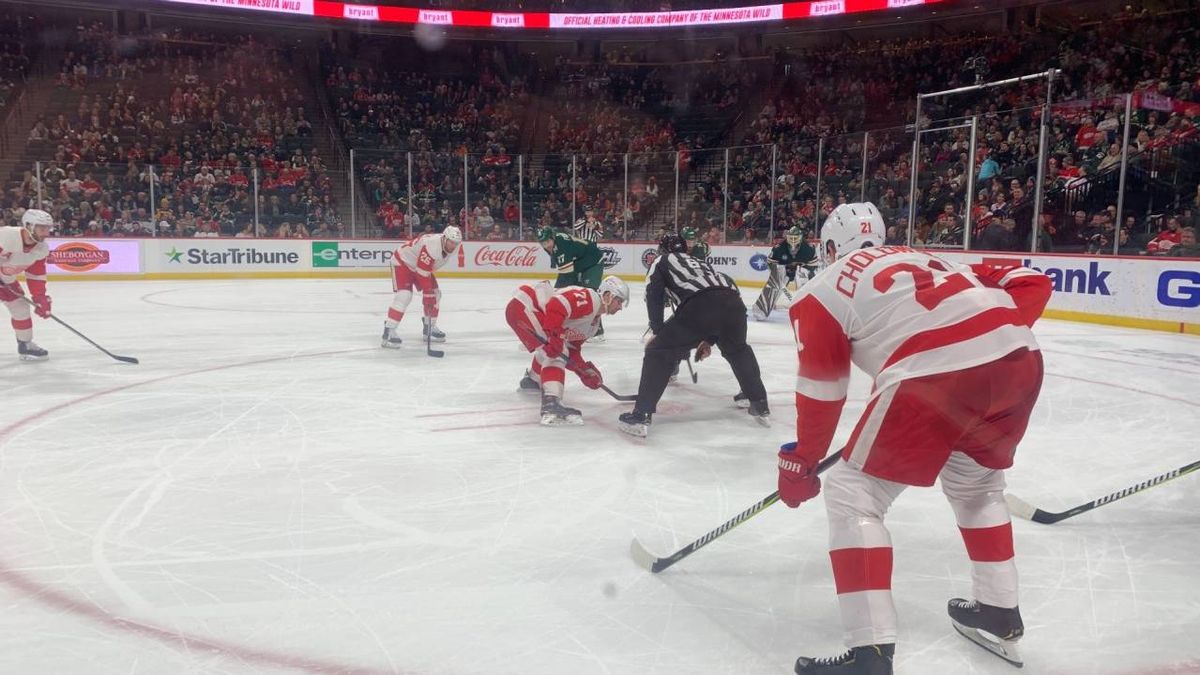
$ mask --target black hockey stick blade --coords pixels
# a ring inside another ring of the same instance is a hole
[[[658,573],[670,567],[693,553],[779,501],[779,494],[777,490],[718,527],[669,556],[657,557],[647,550],[635,537],[631,543],[630,552],[636,564],[652,573]],[[818,464],[816,471],[819,475],[841,459],[841,451],[830,454]]]
[[[1018,517],[1042,524],[1052,524],[1156,486],[1200,469],[1200,461],[1196,461],[1132,486],[1062,512],[1049,512],[1035,507],[1019,497],[1006,493],[1005,498],[1011,513]]]
[[[431,357],[437,358],[441,358],[445,356],[445,352],[441,350],[436,350],[431,347],[432,342],[431,335],[427,333],[426,338],[427,355]]]
[[[132,364],[139,364],[139,360],[133,357],[119,355],[112,353],[71,326],[54,314],[50,314],[49,317],[91,345],[111,358],[120,362]],[[35,305],[32,300],[26,297],[25,300],[31,305]]]
[[[629,395],[621,395],[616,393],[606,385],[602,384],[599,387],[616,400],[624,402],[636,402],[637,398],[637,394]]]
[[[690,357],[684,360],[686,361],[687,365],[691,378],[694,384],[698,382],[698,376],[694,370]]]

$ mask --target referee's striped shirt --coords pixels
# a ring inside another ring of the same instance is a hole
[[[678,307],[699,293],[715,289],[727,289],[735,291],[739,289],[730,277],[714,270],[710,264],[685,254],[673,252],[659,255],[650,266],[647,277],[646,300],[651,331],[658,332],[663,323],[664,308],[667,298]]]

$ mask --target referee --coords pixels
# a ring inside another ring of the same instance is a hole
[[[758,363],[752,349],[746,342],[747,329],[746,310],[736,284],[727,276],[714,270],[709,264],[687,255],[687,245],[677,234],[669,233],[661,239],[658,256],[650,267],[647,279],[646,299],[652,336],[645,349],[637,401],[632,412],[619,415],[619,429],[632,435],[646,436],[657,404],[675,367],[695,347],[697,362],[710,355],[712,345],[718,345],[750,403],[749,414],[765,425],[769,424],[769,409]],[[668,298],[678,306],[671,318],[664,322],[664,306]]]

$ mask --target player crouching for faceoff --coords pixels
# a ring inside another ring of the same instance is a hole
[[[781,500],[793,508],[821,492],[821,482],[814,471],[832,441],[845,400],[852,361],[874,379],[873,393],[844,450],[824,480],[831,560],[848,652],[834,658],[798,658],[794,672],[806,675],[890,675],[897,633],[897,618],[891,594],[892,545],[883,517],[891,504],[907,486],[931,486],[938,478],[952,508],[971,563],[974,600],[951,599],[947,607],[953,625],[961,634],[1016,665],[1021,665],[1015,643],[1023,635],[1011,525],[1004,497],[1004,474],[1027,427],[1043,378],[1042,357],[1031,329],[1051,295],[1050,279],[1030,269],[958,265],[907,247],[885,246],[885,223],[874,204],[839,205],[821,229],[821,246],[827,267],[804,286],[789,312],[798,345],[797,440],[780,448],[778,486]]]
[[[441,233],[421,235],[395,249],[391,258],[394,296],[388,311],[380,346],[387,348],[399,348],[403,341],[393,334],[412,299],[414,287],[421,291],[424,311],[422,337],[428,336],[433,342],[445,342],[446,335],[436,327],[441,293],[433,273],[444,265],[461,244],[462,234],[457,226],[447,226]]]
[[[541,424],[548,426],[567,424],[578,425],[583,423],[581,411],[562,405],[566,369],[574,372],[586,387],[596,390],[603,384],[602,376],[595,364],[583,360],[581,353],[582,344],[596,333],[602,316],[615,314],[628,304],[630,294],[628,285],[617,276],[608,276],[601,281],[597,290],[576,286],[554,289],[548,281],[520,286],[506,307],[506,320],[527,351],[533,354],[532,366],[518,385],[522,391],[542,393]]]
[[[23,360],[46,360],[49,353],[32,341],[32,322],[29,304],[24,296],[24,290],[17,279],[17,275],[24,272],[35,311],[41,318],[49,318],[51,314],[51,300],[46,291],[46,259],[50,253],[46,240],[52,233],[54,225],[52,217],[45,210],[29,209],[23,213],[20,227],[6,226],[0,228],[0,300],[7,308],[11,316],[11,323],[16,335],[19,357]]]

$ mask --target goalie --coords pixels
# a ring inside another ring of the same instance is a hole
[[[781,295],[786,295],[790,303],[791,292],[795,292],[800,286],[814,275],[817,269],[817,253],[805,240],[803,232],[799,227],[793,227],[785,233],[784,241],[773,247],[768,257],[769,276],[767,283],[754,306],[753,313],[755,320],[765,321],[776,305]],[[797,282],[797,272],[803,269],[802,282]]]

